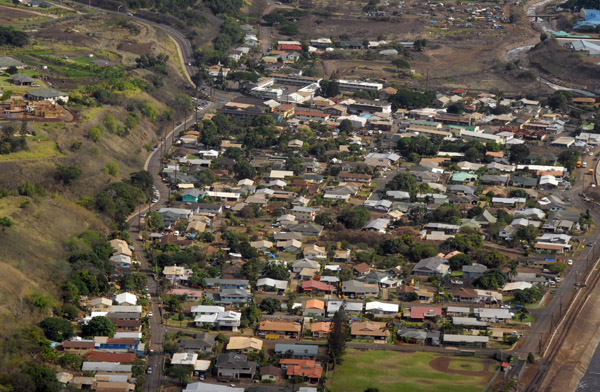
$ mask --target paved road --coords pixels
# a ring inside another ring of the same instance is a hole
[[[140,215],[146,213],[152,209],[156,209],[167,204],[169,200],[169,189],[166,184],[162,182],[160,175],[160,166],[162,158],[179,133],[184,130],[184,123],[175,127],[171,132],[167,134],[165,139],[153,153],[147,158],[144,168],[153,175],[155,185],[159,191],[160,195],[159,201],[149,206],[140,207],[137,212],[129,217],[127,221],[130,226],[129,231],[130,239],[135,249],[136,255],[141,264],[141,272],[148,277],[148,286],[151,299],[149,310],[153,314],[150,318],[151,339],[149,343],[150,349],[154,351],[149,357],[148,364],[152,366],[153,372],[147,376],[144,390],[151,391],[159,390],[162,374],[163,344],[165,328],[162,322],[160,296],[158,281],[150,267],[148,258],[143,249],[143,242],[140,238]],[[202,114],[217,105],[211,103],[199,113]],[[186,119],[188,125],[193,124],[195,114]]]
[[[552,298],[545,308],[532,311],[532,313],[536,318],[533,328],[524,340],[523,344],[514,352],[523,358],[530,352],[538,352],[541,337],[545,345],[550,335],[551,328],[556,326],[560,318],[559,314],[566,311],[565,303],[577,288],[574,283],[583,281],[588,266],[591,265],[594,248],[586,246],[581,252],[568,273],[556,289],[556,291]],[[580,195],[584,181],[589,185],[590,180],[590,176],[585,173],[588,169],[578,169],[575,174],[578,177],[576,185],[570,190],[557,193],[562,197],[568,197],[573,206],[582,211],[589,209],[594,222],[600,222],[600,215],[592,210],[592,206],[589,202],[585,202]],[[588,237],[587,241],[596,244],[600,236],[600,225],[596,224],[594,232]],[[588,162],[588,168],[592,168],[595,163],[591,157],[587,156],[583,159]]]

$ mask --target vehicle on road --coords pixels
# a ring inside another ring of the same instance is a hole
[[[153,317],[153,313],[152,312],[148,312],[148,317]]]
[[[589,247],[593,247],[593,243],[587,243],[586,246]]]
[[[150,365],[149,364],[146,372],[148,374],[152,374],[152,366]]]
[[[573,261],[574,260],[570,259],[567,261],[567,265],[573,265]]]

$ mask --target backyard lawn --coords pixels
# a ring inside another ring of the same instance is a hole
[[[337,366],[333,372],[329,374],[330,380],[326,386],[333,392],[353,391],[362,392],[370,387],[376,388],[381,392],[399,392],[403,391],[418,392],[480,392],[492,377],[496,369],[494,361],[469,357],[455,357],[432,353],[419,352],[415,353],[387,351],[382,350],[368,351],[347,350],[343,363]]]

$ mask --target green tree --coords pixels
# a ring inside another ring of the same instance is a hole
[[[54,372],[49,368],[31,361],[27,361],[21,371],[28,376],[33,382],[35,389],[29,391],[34,392],[57,392],[62,390]]]
[[[61,342],[74,336],[74,331],[73,326],[69,320],[54,317],[50,317],[43,320],[39,325],[42,329],[46,337],[52,341]]]
[[[122,276],[120,280],[119,279],[119,284],[122,290],[128,291],[132,291],[140,293],[144,292],[148,282],[146,275],[138,272],[134,272]]]
[[[509,153],[509,158],[510,162],[515,163],[519,163],[529,156],[530,152],[529,148],[525,145],[523,144],[517,144],[519,145],[514,145],[510,148]]]
[[[335,369],[335,364],[340,364],[342,361],[342,357],[345,351],[346,338],[348,334],[347,316],[343,305],[334,315],[332,322],[332,327],[328,338],[327,353],[328,357]]]
[[[119,176],[120,170],[120,168],[118,164],[114,162],[109,162],[105,165],[104,170],[105,172],[114,177],[115,177]]]
[[[529,243],[533,243],[539,235],[539,231],[536,227],[532,225],[527,225],[529,226],[525,226],[521,227],[516,231],[515,236],[516,239],[528,242]]]
[[[580,153],[577,151],[569,150],[565,150],[560,153],[558,157],[558,161],[571,173],[575,170],[577,161],[580,159]]]
[[[289,279],[290,272],[286,265],[282,264],[273,263],[269,263],[265,270],[265,276],[272,279],[279,280],[285,280]]]
[[[89,321],[88,324],[82,327],[82,332],[85,337],[104,336],[113,337],[115,333],[114,323],[108,318],[104,316],[96,316]]]
[[[191,376],[195,368],[191,365],[172,365],[167,372],[168,376],[178,380],[181,385],[184,385],[191,382]]]
[[[149,229],[154,230],[160,230],[164,227],[162,217],[157,211],[152,211],[147,214],[146,219],[147,224]]]
[[[527,356],[527,362],[530,364],[534,364],[535,362],[535,355],[531,352],[529,352]]]
[[[462,253],[459,254],[454,256],[449,259],[449,263],[451,270],[456,271],[460,271],[464,265],[472,265],[472,262],[470,256],[466,254]]]
[[[237,179],[243,179],[247,178],[251,179],[255,177],[256,175],[256,171],[255,169],[249,162],[245,161],[238,161],[234,166],[234,172],[235,174]]]
[[[274,298],[265,298],[261,301],[260,305],[260,309],[264,312],[271,314],[281,311],[281,302],[278,300]]]
[[[417,178],[413,175],[405,172],[401,172],[392,178],[387,185],[387,189],[392,190],[415,191],[418,186],[418,182]]]
[[[363,227],[367,222],[370,217],[368,210],[362,207],[355,207],[357,208],[347,209],[343,210],[341,214],[337,218],[337,220],[349,229],[359,229]]]
[[[68,185],[77,182],[81,177],[83,173],[82,169],[76,166],[72,165],[57,165],[56,167],[55,178],[59,181],[66,185]]]

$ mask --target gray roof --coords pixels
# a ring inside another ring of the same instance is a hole
[[[58,98],[64,96],[68,96],[68,94],[54,89],[39,89],[35,90],[31,90],[26,93],[30,96],[42,98]]]
[[[484,272],[488,270],[487,266],[480,264],[475,264],[471,265],[464,265],[462,268],[462,272],[475,273],[486,273]]]
[[[228,286],[232,285],[237,286],[246,286],[249,284],[249,280],[241,279],[234,279],[212,278],[206,278],[205,281],[207,286],[210,287],[217,285],[217,284],[221,286]]]
[[[82,371],[105,372],[125,372],[127,373],[132,371],[132,365],[121,365],[117,363],[103,362],[89,362],[85,361],[82,366]]]
[[[216,335],[212,334],[205,333],[197,334],[195,339],[180,339],[179,342],[180,346],[184,349],[190,349],[190,350],[202,348],[206,348],[213,347],[216,339]]]
[[[275,344],[275,353],[279,355],[284,354],[289,351],[291,351],[293,356],[312,356],[316,357],[318,355],[318,351],[319,345],[291,344]]]
[[[371,229],[376,230],[382,230],[386,228],[390,223],[389,219],[378,218],[371,221],[366,224],[363,228],[363,230]]]
[[[191,196],[197,198],[201,196],[202,192],[198,189],[194,189],[188,189],[183,192],[182,196]]]
[[[251,369],[256,367],[256,362],[252,361],[247,361],[247,357],[243,354],[227,353],[222,353],[217,356],[215,366],[218,368],[226,368],[230,369],[245,368],[243,369],[249,368]]]
[[[26,83],[33,83],[33,81],[34,81],[32,77],[26,74],[15,74],[11,76],[11,81],[15,82]]]
[[[342,292],[350,292],[360,294],[376,294],[380,291],[377,286],[368,286],[364,283],[359,281],[354,280],[350,280],[342,283]]]
[[[537,184],[538,179],[536,178],[520,176],[515,176],[512,178],[512,182],[513,186],[528,186],[535,187]]]
[[[0,68],[7,68],[13,66],[18,67],[22,67],[25,65],[21,62],[11,57],[4,56],[0,56]]]

